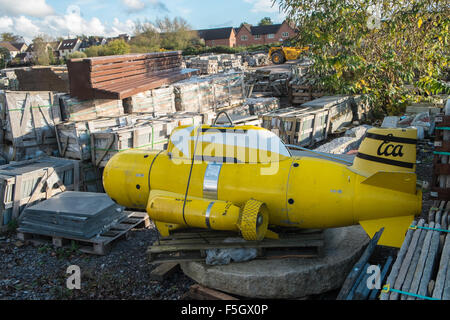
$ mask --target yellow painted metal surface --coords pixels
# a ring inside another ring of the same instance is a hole
[[[251,126],[221,127],[216,131],[207,132],[218,127],[202,126],[178,128],[187,131],[184,135],[174,130],[167,151],[155,152],[131,150],[116,154],[108,163],[104,171],[104,186],[107,193],[119,204],[132,208],[145,208],[163,235],[174,229],[187,226],[225,230],[239,230],[248,238],[261,238],[261,232],[242,232],[242,214],[252,201],[260,206],[258,211],[262,216],[267,215],[267,224],[303,228],[325,228],[346,226],[360,223],[371,236],[383,226],[385,230],[379,242],[388,245],[397,246],[404,235],[404,226],[420,213],[422,194],[416,186],[415,163],[415,130],[372,129],[361,145],[357,157],[352,166],[315,157],[292,157],[284,146],[272,146],[273,137],[267,130]],[[266,155],[249,157],[249,151],[266,150]],[[210,225],[206,224],[205,215],[211,202],[215,203],[210,209]],[[219,132],[225,135],[231,134],[227,138],[212,141],[211,136],[220,137]],[[247,150],[239,144],[238,139],[249,141]],[[251,137],[255,132],[259,139],[255,146]],[[276,238],[276,233],[264,231],[266,236]],[[254,224],[255,215],[247,214],[248,219]],[[185,206],[183,219],[183,205],[186,192],[188,201]],[[222,216],[227,206],[232,209]],[[208,181],[210,172],[215,179]],[[263,225],[259,231],[268,229]],[[212,193],[209,185],[213,181]],[[248,154],[238,155],[241,151]]]

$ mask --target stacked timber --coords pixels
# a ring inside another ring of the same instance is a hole
[[[65,66],[34,66],[30,67],[18,68],[14,69],[18,82],[18,86],[17,90],[24,91],[44,91],[69,92],[69,83],[67,67]]]
[[[450,293],[448,289],[450,286],[450,278],[448,277],[450,248],[448,216],[450,205],[444,201],[439,202],[435,202],[433,207],[430,209],[428,221],[421,219],[418,222],[414,221],[411,227],[408,231],[403,244],[399,252],[385,285],[385,289],[379,298],[382,300],[407,300],[442,299],[446,300],[450,299]]]
[[[24,209],[37,202],[49,198],[58,193],[68,190],[79,190],[79,165],[78,161],[52,157],[42,157],[36,159],[16,162],[6,165],[0,166],[0,183],[2,198],[0,205],[0,230],[4,231],[10,221],[18,218]]]
[[[82,101],[68,95],[58,95],[62,119],[66,121],[81,121],[94,120],[100,117],[115,117],[124,115],[122,100],[112,99],[102,99],[84,100]]]
[[[154,89],[139,93],[123,100],[123,105],[125,113],[129,114],[144,113],[151,114],[154,116],[171,113],[173,113],[176,111],[175,106],[175,98],[174,89],[171,85],[166,87]]]
[[[4,152],[8,154],[8,161],[28,159],[39,155],[43,153],[54,156],[57,151],[57,147],[55,131],[55,124],[60,122],[61,116],[58,104],[54,102],[53,92],[43,91],[30,92],[26,91],[4,91],[0,93],[0,117],[2,129],[1,133],[2,135],[1,139],[4,144],[3,147]]]

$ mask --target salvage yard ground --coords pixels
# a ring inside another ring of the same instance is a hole
[[[0,274],[0,299],[153,299],[166,299],[173,300],[182,299],[184,295],[195,282],[186,276],[179,270],[162,282],[150,280],[150,273],[155,267],[147,262],[146,248],[157,239],[156,230],[152,223],[150,229],[137,229],[132,231],[129,239],[118,241],[113,247],[110,253],[105,256],[96,256],[80,253],[76,248],[70,249],[55,249],[50,246],[33,247],[18,240],[14,232],[0,238],[0,265],[2,266]],[[419,147],[417,171],[419,180],[430,181],[432,169],[432,153]],[[81,269],[81,290],[70,290],[66,288],[66,282],[68,275],[66,271],[69,265],[78,265]],[[396,249],[379,247],[375,254],[375,259],[385,260],[387,256],[395,253]],[[427,217],[428,211],[432,203],[429,199],[429,192],[424,192],[424,199],[422,213],[422,217]],[[337,292],[329,292],[310,299],[335,299]]]

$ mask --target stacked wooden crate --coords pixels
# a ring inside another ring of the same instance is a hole
[[[230,106],[237,105],[243,102],[244,94],[243,77],[242,73],[230,73],[230,74],[193,78],[175,83],[173,85],[175,89],[175,105],[177,111],[204,112]]]
[[[321,110],[330,109],[330,127],[329,129],[330,133],[333,133],[340,129],[340,128],[349,124],[353,121],[354,117],[354,113],[356,113],[356,102],[352,96],[338,95],[334,96],[325,96],[308,102],[303,104],[302,107],[307,107],[316,110]]]
[[[38,91],[34,92],[20,91],[5,91],[0,93],[0,114],[3,149],[8,154],[8,160],[22,160],[34,157],[44,153],[50,155],[56,155],[57,149],[55,130],[55,124],[60,122],[61,118],[60,110],[57,104],[54,104],[54,100],[53,93],[48,91]]]
[[[0,231],[5,231],[11,220],[17,219],[25,208],[33,204],[42,200],[47,199],[60,192],[67,190],[79,190],[79,162],[77,161],[52,157],[39,157],[41,158],[16,162],[0,166],[0,193],[1,197],[0,206]]]
[[[291,106],[290,108],[280,109],[261,115],[262,126],[278,135],[286,144],[293,144],[301,146],[311,146],[315,143],[325,140],[327,137],[330,124],[330,109],[318,109],[320,110],[306,109],[300,110]]]
[[[142,117],[134,119],[131,125],[119,125],[97,132],[91,133],[91,156],[93,163],[96,167],[105,167],[107,162],[115,154],[130,149],[155,150],[161,150],[165,149],[170,135],[173,129],[180,125],[200,124],[202,120],[201,114],[183,113],[156,118],[148,117]]]
[[[289,74],[285,72],[273,73],[269,70],[256,70],[256,71],[245,72],[245,84],[247,88],[247,97],[249,97],[254,93],[260,93],[272,96],[278,97],[287,95],[287,85]]]
[[[107,128],[122,125],[127,125],[131,124],[131,116],[119,116],[121,117],[101,118],[95,120],[72,122],[65,122],[61,123],[56,126],[58,145],[60,155],[67,158],[81,160],[91,160],[90,139],[90,134],[107,129]]]
[[[218,73],[218,62],[217,60],[203,59],[192,59],[189,66],[191,68],[200,70],[200,74],[207,75],[214,74]]]
[[[66,121],[82,121],[93,120],[102,117],[116,117],[124,114],[122,100],[112,99],[102,99],[84,100],[82,101],[68,95],[58,95],[62,119]]]
[[[175,100],[174,89],[171,85],[166,87],[160,88],[150,90],[137,94],[123,100],[123,104],[125,113],[129,114],[144,113],[152,114],[155,116],[164,114],[173,113],[176,111],[175,106]]]
[[[450,115],[442,114],[438,114],[435,118],[435,133],[434,150],[433,171],[430,196],[434,199],[445,200],[450,200],[450,127]],[[448,105],[450,109],[450,99]]]
[[[289,102],[294,105],[300,105],[307,102],[326,95],[326,93],[321,90],[318,90],[315,86],[311,85],[300,84],[290,83],[288,87],[288,92]]]

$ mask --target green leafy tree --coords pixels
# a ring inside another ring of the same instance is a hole
[[[6,67],[8,62],[11,58],[9,50],[3,47],[0,47],[0,69],[2,69]]]
[[[161,47],[165,49],[172,50],[183,50],[188,47],[193,43],[198,36],[196,33],[191,31],[191,28],[187,21],[182,18],[178,17],[171,19],[168,16],[163,19],[157,19],[156,23],[156,27],[160,30],[161,42]]]
[[[45,35],[41,35],[35,38],[34,38],[32,43],[35,57],[34,60],[35,64],[42,65],[49,65],[50,63],[50,58],[48,52],[48,45],[47,47],[48,42]]]
[[[1,33],[1,37],[2,41],[11,42],[23,42],[23,38],[21,36],[15,35],[11,33]]]
[[[103,46],[103,50],[101,55],[117,55],[126,54],[130,52],[130,47],[128,43],[127,43],[122,39],[116,39]]]
[[[356,93],[365,95],[376,109],[384,113],[395,114],[402,112],[408,103],[417,99],[406,86],[418,87],[423,95],[429,95],[449,92],[449,87],[442,81],[449,64],[449,26],[450,8],[448,0],[343,0],[274,0],[287,15],[289,19],[298,26],[299,33],[296,39],[299,45],[310,45],[309,53],[314,62],[311,72],[318,80],[318,85],[331,92],[351,94]]]
[[[137,21],[135,29],[135,35],[130,41],[130,52],[137,53],[142,53],[159,51],[161,42],[161,38],[159,33],[153,25],[149,22],[141,23]]]
[[[66,58],[70,59],[85,58],[88,56],[83,52],[79,51],[78,51],[72,53]]]
[[[89,57],[95,57],[100,55],[99,52],[101,51],[102,47],[103,46],[90,46],[92,47],[88,47],[85,51],[86,56]]]
[[[258,24],[260,26],[268,25],[272,25],[273,23],[270,17],[264,17],[263,20],[262,18]]]

